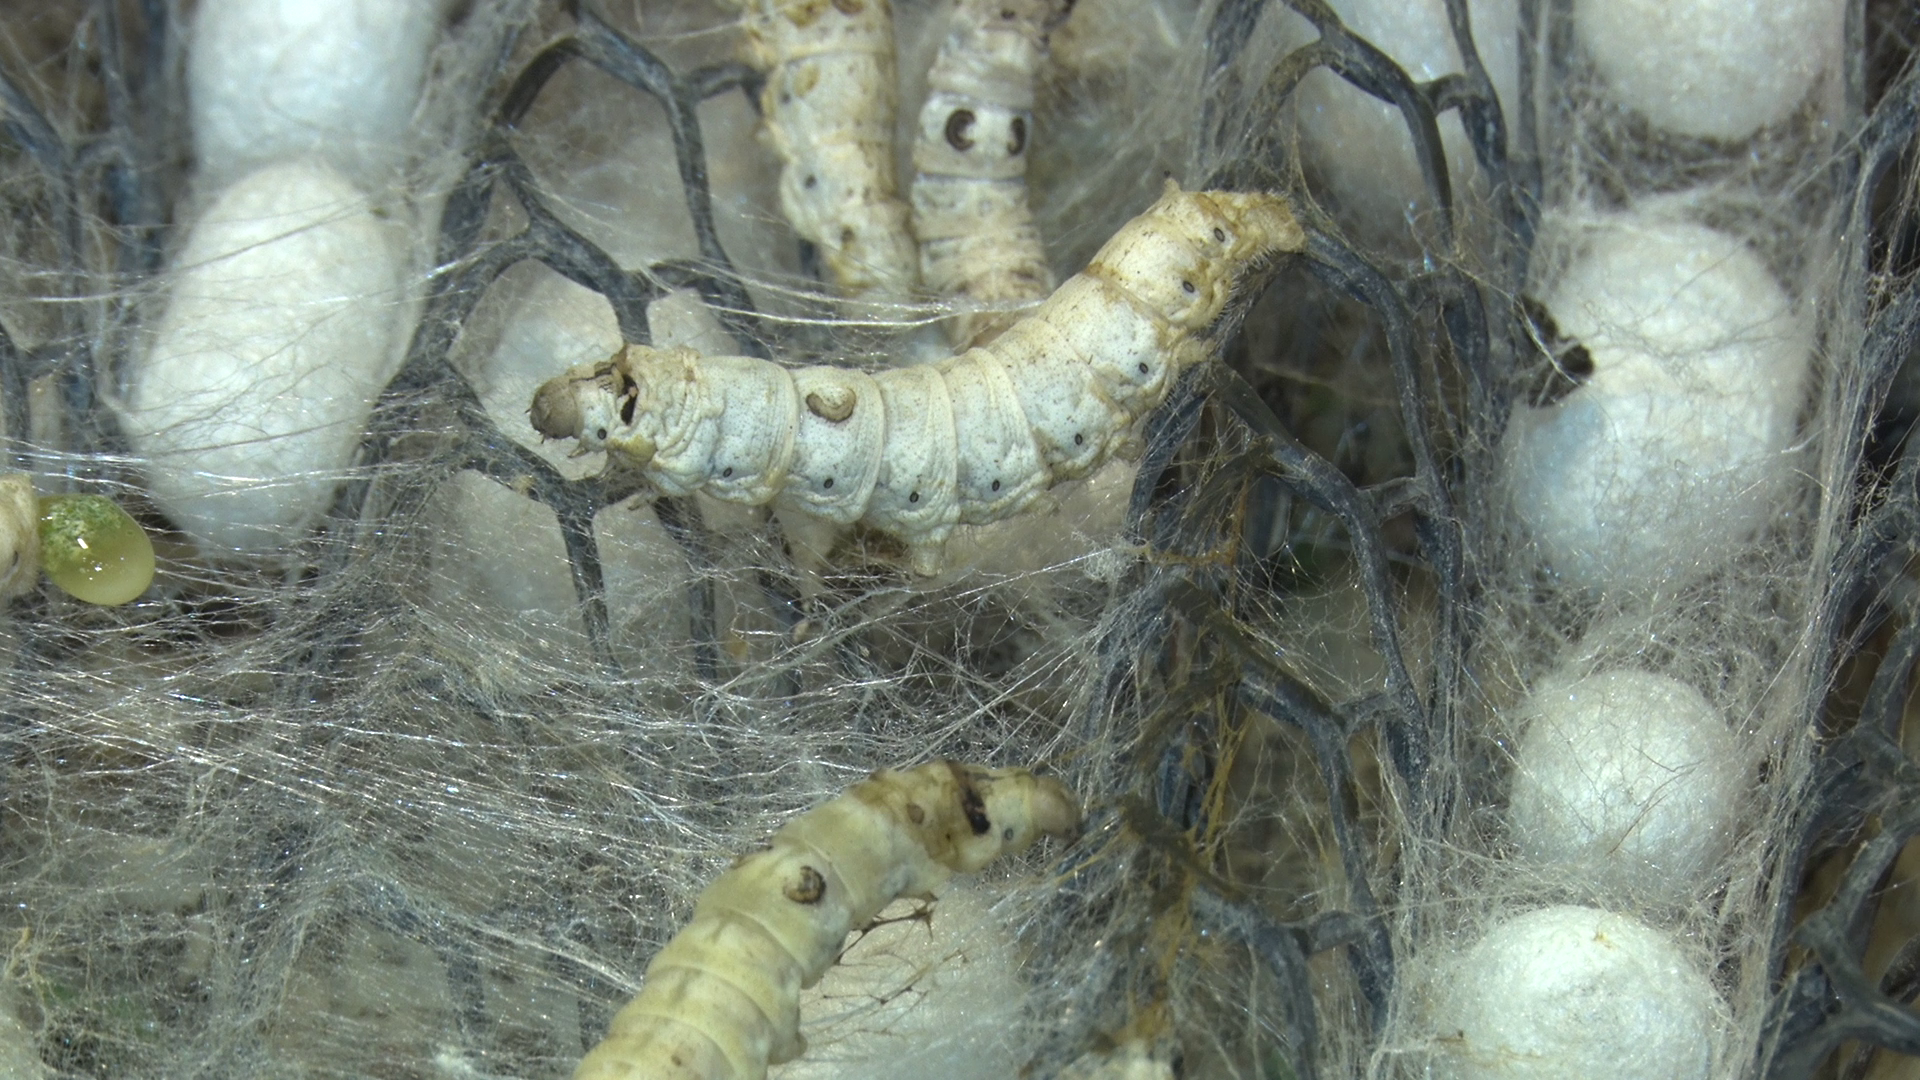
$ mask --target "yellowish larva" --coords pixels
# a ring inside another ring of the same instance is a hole
[[[819,979],[838,955],[847,936],[898,897],[928,895],[954,873],[975,872],[997,857],[1022,851],[1042,835],[1067,835],[1078,827],[1079,808],[1062,784],[1026,771],[941,762],[906,770],[880,772],[776,830],[765,849],[744,857],[700,894],[692,920],[651,960],[641,993],[614,1017],[608,1035],[579,1065],[574,1080],[762,1080],[769,1064],[790,1060],[805,1050],[798,1029],[799,992]]]
[[[1225,310],[1238,275],[1253,261],[1304,247],[1304,234],[1283,197],[1267,194],[1183,192],[1170,182],[1162,198],[1113,236],[1086,268],[991,343],[940,362],[869,373],[824,366],[791,369],[766,361],[629,345],[607,362],[579,367],[541,386],[532,404],[532,423],[544,436],[578,439],[583,450],[610,450],[642,466],[661,489],[677,495],[699,490],[721,499],[750,504],[783,503],[832,522],[865,522],[906,542],[917,573],[938,573],[945,543],[956,525],[994,522],[1022,512],[1056,482],[1087,474],[1132,440],[1138,420],[1162,402],[1180,373],[1212,355],[1215,345],[1205,334]]]
[[[957,0],[929,77],[912,158],[916,171],[910,193],[914,232],[919,241],[922,279],[931,290],[975,308],[1000,309],[963,314],[948,323],[950,337],[961,346],[985,343],[1013,322],[1022,308],[1037,304],[1055,285],[1028,202],[1026,183],[1028,152],[1033,132],[1034,80],[1044,58],[1046,25],[1058,6],[1050,0]]]
[[[767,73],[761,104],[764,133],[783,162],[779,185],[780,208],[798,235],[816,246],[835,285],[856,298],[904,297],[918,281],[916,253],[908,225],[908,208],[899,198],[892,150],[897,97],[893,21],[889,0],[746,0],[747,62]]]
[[[0,474],[0,597],[11,597],[23,594],[34,586],[39,573],[39,514],[38,497],[26,473]]]
[[[96,495],[37,495],[28,476],[23,473],[0,474],[0,596],[15,596],[30,590],[42,569],[55,585],[82,601],[105,606],[123,605],[139,596],[152,583],[156,565],[152,544],[142,527],[111,499]]]

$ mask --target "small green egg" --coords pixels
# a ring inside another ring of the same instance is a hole
[[[50,581],[83,602],[107,606],[122,605],[138,597],[151,584],[155,571],[155,556],[150,540],[138,523],[112,500],[99,495],[50,495],[41,497],[39,529],[41,563]]]

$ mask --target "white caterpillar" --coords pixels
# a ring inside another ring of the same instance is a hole
[[[956,525],[989,523],[1019,514],[1055,483],[1086,474],[1135,439],[1135,423],[1163,401],[1180,372],[1212,355],[1214,344],[1204,333],[1223,315],[1238,274],[1253,261],[1304,246],[1304,236],[1285,199],[1277,195],[1181,191],[1171,181],[1161,199],[1108,240],[1088,266],[992,343],[943,361],[868,374],[826,365],[791,369],[766,361],[629,345],[607,362],[579,367],[541,386],[531,406],[532,424],[545,437],[578,438],[582,451],[608,449],[641,464],[660,489],[676,495],[701,490],[724,500],[760,505],[777,500],[833,522],[865,522],[905,541],[917,573],[938,573],[945,542]]]
[[[899,199],[892,148],[897,96],[892,12],[888,0],[746,0],[747,62],[768,74],[761,100],[764,131],[783,163],[779,184],[780,207],[797,234],[816,246],[836,286],[856,298],[895,297],[909,294],[917,279],[917,262],[905,204]]]
[[[935,292],[992,310],[960,316],[949,323],[950,338],[961,346],[985,343],[1052,290],[1054,283],[1028,202],[1026,180],[1036,71],[1044,60],[1047,23],[1058,7],[1050,0],[957,0],[942,44],[928,75],[928,94],[921,110],[913,160],[916,171],[910,194],[923,282]]]
[[[765,849],[744,857],[702,892],[690,922],[649,963],[642,992],[613,1018],[607,1037],[582,1060],[573,1080],[762,1080],[769,1064],[792,1060],[805,1050],[798,1028],[799,991],[817,981],[834,961],[849,931],[870,921],[885,905],[902,896],[927,896],[952,874],[976,871],[1003,854],[1021,852],[1043,834],[1068,835],[1078,827],[1079,808],[1063,785],[1021,769],[997,769],[941,762],[902,771],[884,770],[776,830]]]

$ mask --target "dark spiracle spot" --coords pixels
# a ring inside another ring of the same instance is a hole
[[[828,477],[823,481],[822,488],[828,490],[832,489],[834,485],[834,478]]]
[[[803,181],[803,187],[810,189],[815,188],[818,183],[818,179],[816,175],[808,174]]]
[[[916,491],[910,493],[909,502],[916,504],[920,501],[920,494]]]
[[[787,899],[797,903],[810,905],[819,903],[826,891],[826,883],[822,874],[811,866],[802,865],[798,881],[789,883],[783,887],[783,892]]]
[[[1001,491],[1002,482],[997,479],[991,482],[991,490],[995,492]]]
[[[725,467],[721,473],[722,478],[729,478],[733,475],[734,469],[731,467]]]
[[[1197,287],[1191,281],[1183,280],[1182,285],[1183,290],[1189,294],[1197,294]]]
[[[1212,234],[1216,242],[1224,243],[1227,240],[1227,236],[1223,229],[1216,227],[1212,230]]]
[[[1074,436],[1074,445],[1079,446],[1084,444],[1084,433],[1076,433]]]
[[[959,109],[949,115],[944,128],[944,138],[955,149],[963,152],[972,148],[974,143],[967,133],[976,120],[975,114],[971,110]]]
[[[1151,369],[1147,363],[1142,362],[1137,365],[1139,373],[1144,375],[1149,374]]]
[[[606,440],[609,436],[608,429],[601,427],[596,431],[597,438],[602,441]]]
[[[1011,139],[1008,145],[1008,156],[1017,156],[1023,151],[1027,140],[1027,126],[1024,117],[1014,117],[1010,124]]]

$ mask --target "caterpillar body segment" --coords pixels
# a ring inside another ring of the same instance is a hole
[[[947,324],[951,338],[960,346],[985,343],[1052,290],[1054,283],[1028,202],[1026,178],[1036,75],[1045,58],[1045,34],[1058,9],[1053,0],[956,0],[940,50],[928,73],[928,93],[920,112],[913,161],[916,172],[910,194],[923,282],[940,295],[959,298],[978,308],[1005,308],[961,315]]]
[[[1207,332],[1224,312],[1241,270],[1272,253],[1301,250],[1305,236],[1280,195],[1181,192],[1171,182],[1161,200],[1110,238],[1088,267],[990,344],[938,362],[866,374],[832,367],[787,368],[765,361],[629,345],[608,362],[575,369],[541,386],[532,405],[533,424],[544,436],[578,438],[582,450],[610,450],[633,460],[670,493],[699,491],[753,505],[777,500],[833,522],[864,522],[906,541],[917,573],[938,573],[946,540],[957,525],[1000,521],[1033,505],[1052,484],[1089,473],[1132,441],[1138,420],[1161,403],[1181,371],[1213,355]]]
[[[641,993],[615,1016],[605,1039],[582,1060],[574,1080],[762,1080],[769,1064],[790,1060],[805,1050],[797,1028],[799,991],[819,980],[838,954],[848,932],[870,921],[898,897],[927,895],[954,873],[974,872],[1001,855],[1019,853],[1043,835],[1068,835],[1078,828],[1079,808],[1062,784],[1026,771],[940,762],[908,770],[880,772],[775,831],[766,848],[742,858],[701,893],[690,922],[649,964]]]
[[[892,147],[897,96],[893,20],[889,0],[746,0],[747,62],[768,74],[761,101],[764,134],[783,163],[778,186],[781,210],[798,235],[816,246],[836,287],[855,298],[903,297],[912,291],[918,279],[917,253],[909,227],[907,206],[899,198]]]
[[[0,473],[0,600],[30,592],[37,581],[40,565],[39,498],[27,473]]]

